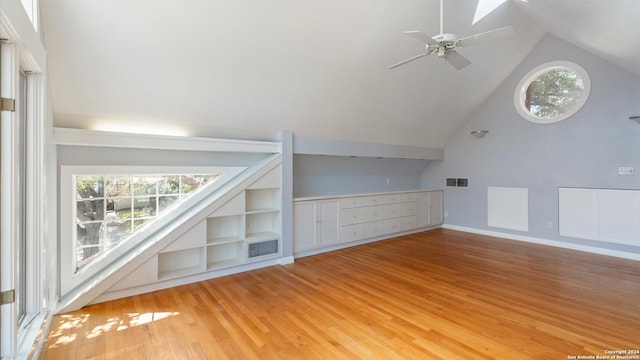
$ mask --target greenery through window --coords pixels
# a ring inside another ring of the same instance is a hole
[[[578,65],[567,61],[556,61],[543,64],[531,70],[519,83],[514,96],[514,101],[516,109],[521,116],[532,122],[542,124],[549,124],[566,119],[578,111],[586,102],[590,92],[590,80],[586,71]]]
[[[182,199],[190,195],[203,186],[219,178],[220,174],[194,175],[173,175],[169,174],[154,175],[75,175],[76,211],[76,269],[80,268],[99,253],[109,249],[132,236],[139,227],[151,221]]]
[[[556,117],[567,112],[577,103],[581,96],[584,89],[584,84],[581,77],[576,73],[568,69],[557,69],[546,72],[533,80],[527,89],[525,103],[526,108],[534,115],[538,117],[547,119]]]

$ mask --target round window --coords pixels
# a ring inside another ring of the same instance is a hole
[[[564,61],[555,61],[538,66],[529,72],[519,83],[514,96],[514,104],[519,114],[531,122],[542,124],[549,124],[563,120],[574,114],[583,106],[587,99],[590,91],[590,80],[586,71],[577,64]]]

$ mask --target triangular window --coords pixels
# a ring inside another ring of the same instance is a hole
[[[73,176],[76,203],[75,208],[76,225],[74,234],[75,242],[75,267],[76,271],[85,265],[100,254],[131,238],[143,226],[152,224],[158,217],[173,208],[177,204],[204,187],[219,181],[226,173],[186,174],[150,174],[146,173],[116,174],[102,173],[104,174],[79,174]]]

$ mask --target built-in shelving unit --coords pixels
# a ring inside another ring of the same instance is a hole
[[[278,257],[281,252],[281,210],[280,167],[277,167],[241,192],[207,217],[207,218],[179,238],[157,255],[158,281],[241,265],[250,262]]]

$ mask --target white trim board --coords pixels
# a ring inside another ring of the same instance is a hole
[[[240,273],[267,267],[278,265],[282,265],[283,258],[276,258],[258,262],[250,263],[234,267],[226,268],[199,273],[178,278],[170,279],[133,287],[115,290],[108,290],[93,299],[89,304],[93,304],[120,299],[126,297],[152,292],[212,279]]]
[[[305,250],[295,253],[294,254],[294,258],[301,258],[348,248],[375,242],[387,240],[402,236],[414,234],[436,229],[442,227],[439,225],[434,225],[425,227],[384,235],[349,242],[339,243],[324,247]]]
[[[54,128],[54,137],[56,145],[89,146],[134,148],[171,150],[202,151],[243,152],[268,153],[281,153],[281,144],[277,142],[212,138],[140,134],[65,128]]]
[[[282,265],[287,265],[292,264],[296,261],[295,260],[294,256],[289,256],[285,257],[281,257],[280,260],[279,264]]]
[[[611,256],[633,260],[640,261],[640,254],[599,248],[590,246],[568,243],[552,240],[518,235],[493,231],[479,229],[447,224],[443,224],[442,228],[447,229],[495,237],[544,245],[567,249],[593,253],[601,255]]]

